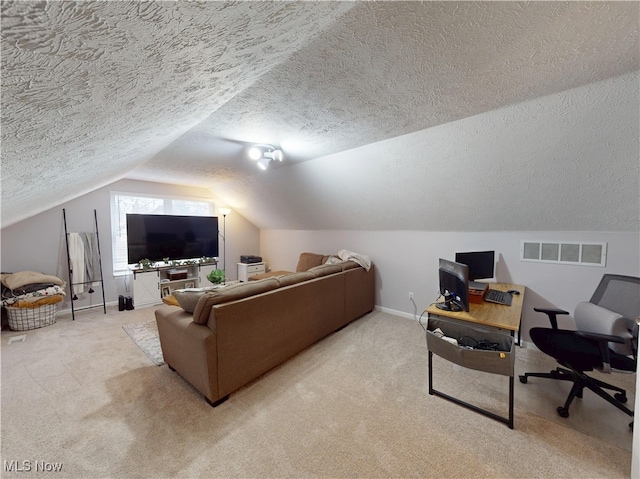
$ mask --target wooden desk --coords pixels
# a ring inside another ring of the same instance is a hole
[[[424,311],[429,315],[443,317],[460,320],[500,329],[507,330],[513,333],[519,331],[523,303],[525,291],[525,287],[521,285],[508,284],[504,283],[489,283],[489,288],[503,291],[514,290],[518,290],[521,295],[512,295],[512,302],[511,306],[504,305],[483,301],[481,304],[477,303],[470,303],[468,312],[455,312],[438,309],[434,303]]]
[[[519,331],[525,287],[520,285],[497,283],[490,283],[489,288],[503,291],[514,290],[520,291],[520,295],[512,295],[512,304],[508,306],[484,301],[480,303],[470,303],[468,312],[455,312],[438,309],[434,303],[425,310],[430,320],[427,333],[427,342],[429,346],[428,365],[429,394],[438,396],[491,418],[507,424],[512,430],[514,426],[514,381],[513,364],[515,360],[515,350],[513,346],[513,338],[508,338],[511,343],[511,351],[507,352],[494,351],[467,351],[470,355],[465,358],[457,344],[453,345],[440,339],[435,339],[432,329],[442,322],[442,330],[446,329],[443,323],[450,322],[448,324],[473,323],[462,327],[470,330],[476,325],[487,327],[483,331],[491,330],[489,334],[502,337],[514,336],[514,333]],[[459,365],[498,374],[509,375],[509,411],[508,416],[504,417],[435,389],[433,385],[433,358],[434,350],[440,356]],[[511,361],[506,369],[502,367],[494,370],[495,362],[486,366],[487,359],[491,360],[493,355],[498,355],[506,361]],[[483,360],[482,364],[477,363],[479,358]]]

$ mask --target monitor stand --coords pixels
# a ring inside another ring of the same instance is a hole
[[[454,298],[448,294],[444,296],[444,302],[440,303],[436,303],[436,307],[442,310],[447,311],[458,312],[463,310],[459,305],[455,303]]]

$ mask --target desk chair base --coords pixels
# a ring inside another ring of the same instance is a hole
[[[585,387],[592,391],[628,415],[633,416],[634,412],[629,409],[623,404],[627,402],[626,390],[585,375],[587,374],[559,367],[549,373],[527,373],[519,376],[520,382],[526,384],[529,377],[538,377],[572,382],[573,386],[564,405],[557,408],[557,412],[561,417],[565,418],[569,417],[569,408],[575,397],[583,398],[583,391]],[[616,391],[615,395],[611,395],[604,390],[606,389]],[[633,422],[628,426],[632,427]]]

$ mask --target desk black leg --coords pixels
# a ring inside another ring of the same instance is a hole
[[[512,375],[509,379],[509,415],[507,423],[510,429],[514,429],[514,376]]]
[[[437,396],[450,401],[505,424],[511,429],[514,429],[514,376],[509,376],[509,413],[508,417],[504,417],[487,410],[481,408],[444,393],[433,388],[433,366],[432,364],[433,352],[429,351],[428,354],[428,368],[429,394]]]
[[[428,353],[428,378],[429,394],[433,396],[433,388],[432,384],[433,380],[433,367],[432,363],[433,353],[434,352],[430,351]]]

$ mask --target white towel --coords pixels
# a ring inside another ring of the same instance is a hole
[[[91,290],[100,278],[100,267],[96,233],[68,233],[69,254],[72,274],[71,281],[73,290],[73,294],[79,294],[83,292]]]
[[[350,260],[355,262],[366,269],[368,272],[371,266],[371,262],[369,256],[363,255],[345,249],[338,251],[338,255],[341,260],[346,261]]]

